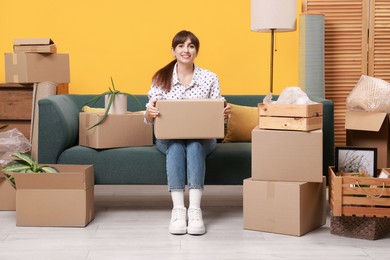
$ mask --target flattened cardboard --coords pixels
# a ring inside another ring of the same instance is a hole
[[[49,81],[56,83],[70,83],[69,54],[51,54],[29,53],[5,53],[5,79],[7,83],[31,83]]]
[[[155,119],[154,128],[154,132],[157,139],[199,139],[224,138],[224,117],[223,115],[224,101],[220,99],[190,99],[188,100],[159,100],[156,102],[156,106],[160,113],[159,116]]]
[[[377,168],[385,168],[390,167],[390,123],[389,114],[378,112],[351,112],[347,111],[346,114],[345,126],[346,130],[346,142],[347,146],[376,147],[377,149]]]
[[[252,131],[252,179],[257,180],[309,182],[322,182],[323,172],[323,135],[322,130],[317,130],[308,132],[296,131],[268,130],[254,128]]]
[[[144,111],[138,112],[128,112],[124,114],[110,114],[102,124],[90,129],[89,128],[98,122],[103,118],[103,114],[81,112],[79,118],[79,145],[100,149],[119,147],[138,146],[148,146],[153,145],[153,127],[144,123]]]
[[[383,124],[385,123],[385,118],[386,120],[387,113],[375,112],[346,112],[345,123],[345,128],[350,130],[354,130],[369,131],[378,132]],[[389,123],[389,121],[386,122]]]
[[[55,53],[57,52],[57,48],[53,41],[49,38],[20,38],[14,40],[14,44],[13,48],[15,53],[22,52],[47,53]]]
[[[6,179],[4,175],[0,173],[0,210],[9,211],[14,211],[16,208],[16,191]]]
[[[14,39],[14,46],[25,45],[49,45],[54,44],[53,40],[49,38],[18,38]]]
[[[94,174],[92,165],[50,165],[57,168],[60,172],[56,173],[33,174],[29,173],[15,173],[16,193],[16,226],[36,226],[85,227],[94,217]]]
[[[252,179],[245,179],[243,185],[243,213],[244,229],[268,232],[297,236],[301,236],[313,230],[322,226],[326,223],[326,181],[324,176],[322,183],[296,182],[291,182],[255,181]]]

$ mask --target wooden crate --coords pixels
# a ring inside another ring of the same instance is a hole
[[[378,218],[390,217],[390,179],[368,177],[346,176],[339,176],[335,171],[335,167],[329,167],[329,176],[330,180],[329,185],[329,203],[333,216],[380,217]]]
[[[306,104],[302,105],[296,104],[267,104],[259,103],[259,128],[262,129],[287,130],[306,131],[310,131],[318,129],[322,129],[323,109],[321,103],[317,104]]]

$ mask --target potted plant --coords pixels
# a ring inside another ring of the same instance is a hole
[[[117,90],[115,87],[112,77],[111,78],[111,83],[112,87],[113,88],[109,87],[109,90],[98,95],[85,103],[84,106],[86,106],[90,104],[92,104],[92,106],[102,98],[105,97],[105,107],[104,114],[100,121],[99,121],[95,124],[88,129],[91,129],[99,125],[105,121],[109,113],[110,114],[118,114],[125,113],[127,110],[127,96],[130,96],[137,102],[142,110],[142,106],[140,102],[134,95],[124,92]],[[111,112],[111,108],[116,106],[116,99],[123,98],[121,97],[125,97],[122,99],[126,107],[123,112],[123,109],[115,109],[117,110]]]
[[[14,177],[10,174],[7,173],[13,173],[17,172],[22,173],[55,173],[59,171],[54,167],[46,165],[39,166],[37,162],[33,160],[31,156],[29,154],[16,152],[12,154],[12,156],[17,158],[16,160],[9,163],[4,166],[1,171],[3,171],[6,178],[10,181],[13,186],[15,186],[15,184]]]

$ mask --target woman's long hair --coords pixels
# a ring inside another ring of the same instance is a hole
[[[165,91],[169,91],[171,88],[172,82],[172,78],[174,67],[177,61],[176,59],[175,59],[162,68],[160,69],[153,75],[152,80],[153,84],[159,86]],[[184,30],[182,30],[175,35],[172,41],[172,47],[174,50],[178,44],[184,43],[189,38],[191,42],[195,47],[198,54],[200,45],[199,40],[192,32]]]

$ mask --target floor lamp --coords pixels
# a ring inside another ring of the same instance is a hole
[[[251,31],[258,32],[271,32],[270,75],[270,93],[274,92],[273,91],[273,79],[274,57],[274,36],[275,32],[285,32],[296,31],[297,1],[298,0],[251,0]]]

